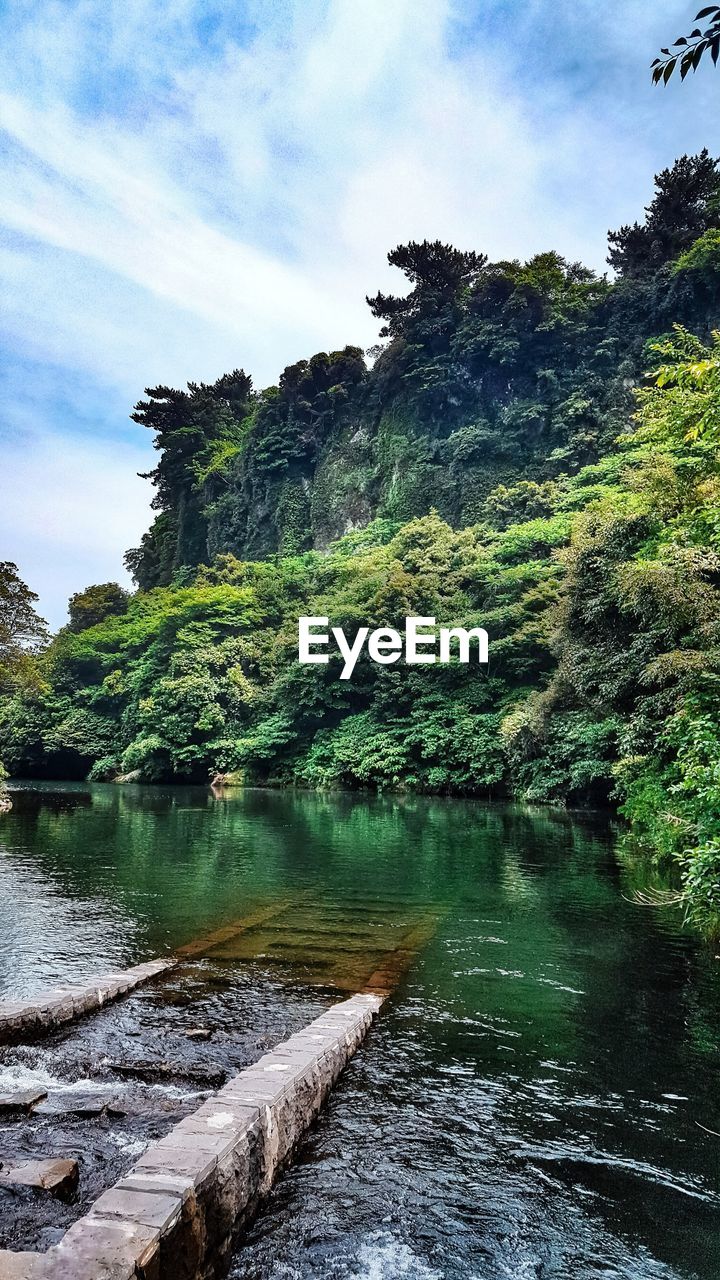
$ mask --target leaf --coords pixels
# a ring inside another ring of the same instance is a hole
[[[693,70],[696,70],[701,58],[707,47],[707,42],[705,41],[697,45],[693,54]]]
[[[701,11],[696,14],[696,21],[713,14],[720,14],[720,8],[715,5],[711,5],[702,9]]]
[[[717,65],[718,59],[720,52],[720,34],[713,39],[711,47],[711,56],[714,64]]]
[[[662,65],[658,65],[653,72],[652,80],[654,84],[658,83],[662,77],[663,71]]]
[[[675,43],[675,47],[688,45],[688,42],[685,37],[680,37]]]
[[[694,55],[692,51],[685,54],[682,58],[680,72],[682,81],[684,81],[687,74],[692,67]]]
[[[665,67],[663,75],[664,83],[667,84],[675,68],[677,58],[672,58]]]

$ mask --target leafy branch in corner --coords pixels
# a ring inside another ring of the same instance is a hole
[[[695,21],[708,20],[708,25],[704,31],[697,27],[686,37],[681,35],[671,48],[664,48],[660,51],[664,57],[657,57],[652,64],[652,78],[654,85],[661,81],[666,85],[679,62],[681,79],[683,81],[690,70],[696,71],[704,54],[709,50],[714,64],[717,64],[720,53],[720,5],[711,5],[700,10],[696,16]]]

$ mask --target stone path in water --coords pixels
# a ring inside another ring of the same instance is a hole
[[[366,1034],[381,1005],[383,997],[363,994],[336,1005],[232,1080],[211,1099],[146,1150],[126,1175],[96,1201],[90,1212],[71,1227],[60,1243],[45,1254],[0,1252],[0,1280],[175,1280],[179,1277],[211,1274],[228,1259],[237,1231],[269,1189],[276,1174],[318,1112],[333,1085]]]
[[[0,1044],[6,1043],[46,1034],[69,1022],[96,1010],[174,967],[178,961],[174,959],[157,959],[125,970],[102,975],[85,984],[55,988],[25,1000],[0,1000]]]
[[[19,1132],[26,1149],[13,1155],[12,1165],[42,1166],[48,1136],[67,1135],[71,1116],[95,1123],[95,1150],[76,1151],[86,1175],[75,1199],[86,1202],[84,1216],[66,1218],[72,1206],[58,1206],[55,1219],[65,1232],[36,1230],[31,1212],[27,1227],[4,1236],[11,1248],[0,1249],[0,1280],[187,1280],[221,1273],[236,1240],[364,1036],[387,995],[437,927],[437,917],[406,902],[389,904],[384,914],[360,892],[342,904],[311,900],[307,894],[263,905],[183,947],[175,956],[29,1001],[0,1005],[0,1040],[10,1043],[50,1036],[48,1047],[10,1049],[22,1064],[29,1054],[65,1055],[73,1082],[60,1094],[40,1088],[19,1090],[32,1124],[24,1120]],[[108,1190],[107,1173],[118,1161],[103,1143],[107,1118],[132,1114],[133,1100],[112,1097],[106,1077],[121,1077],[121,1088],[140,1088],[140,1115],[151,1095],[182,1081],[185,1091],[179,1123],[153,1141],[153,1122],[138,1124],[140,1157]],[[245,1008],[253,993],[254,974],[274,991],[275,1011],[287,1001],[289,1024],[299,1026],[298,1011],[346,992],[349,996],[255,1061],[240,1046],[244,1022],[237,984],[244,985]],[[133,990],[116,1015],[104,1005]],[[147,993],[134,990],[155,976],[165,980]],[[237,1075],[227,1069],[238,1056],[250,1064]],[[67,1024],[94,1010],[97,1015],[73,1028]],[[215,982],[221,995],[203,994],[203,986]],[[195,1082],[203,1102],[186,1090]],[[221,1090],[208,1097],[207,1085]]]

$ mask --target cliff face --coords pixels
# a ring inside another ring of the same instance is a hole
[[[720,308],[720,184],[716,162],[706,154],[682,160],[656,179],[657,192],[644,221],[610,236],[615,282],[549,252],[523,262],[489,263],[481,254],[463,253],[439,242],[403,245],[388,256],[408,277],[409,293],[368,299],[386,343],[374,351],[372,368],[356,346],[317,355],[285,368],[277,386],[256,393],[249,376],[239,369],[211,384],[189,384],[186,391],[154,387],[136,408],[134,419],[153,430],[160,459],[155,471],[157,520],[128,562],[141,588],[167,584],[222,552],[248,559],[326,548],[333,540],[378,518],[400,523],[435,510],[455,528],[545,514],[550,485],[599,459],[631,424],[634,383],[651,362],[646,343],[679,323],[707,338]]]
[[[510,483],[525,472],[532,475],[543,470],[536,455],[529,453],[524,463],[490,447],[481,448],[473,444],[473,428],[443,437],[404,406],[384,413],[376,420],[363,403],[350,407],[335,421],[315,453],[269,473],[258,462],[259,447],[252,444],[231,469],[224,493],[209,506],[207,545],[209,557],[227,551],[243,559],[265,558],[277,552],[285,556],[309,549],[324,550],[339,537],[367,526],[375,517],[401,523],[435,509],[456,528],[472,524],[482,518],[486,496],[502,481]],[[458,454],[468,459],[459,465]]]
[[[401,523],[435,509],[456,529],[492,517],[493,503],[521,480],[539,486],[594,460],[629,420],[635,360],[608,329],[603,310],[608,286],[549,255],[521,269],[513,264],[494,269],[483,288],[504,289],[506,299],[483,305],[478,287],[461,298],[440,326],[431,324],[421,343],[396,335],[370,369],[358,348],[317,355],[284,371],[279,384],[232,407],[223,385],[190,387],[187,394],[156,388],[135,416],[154,430],[163,455],[155,474],[161,512],[141,548],[128,556],[141,588],[168,584],[177,573],[227,551],[245,560],[326,548],[333,540],[378,518]],[[514,498],[521,516],[533,495],[520,492]],[[482,309],[499,312],[487,321]]]

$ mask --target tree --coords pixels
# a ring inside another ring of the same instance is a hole
[[[188,564],[196,564],[207,558],[207,525],[204,500],[200,479],[218,448],[240,440],[243,421],[250,411],[252,400],[252,379],[238,369],[210,384],[187,383],[187,392],[164,386],[146,389],[147,400],[137,403],[131,419],[155,432],[154,448],[160,452],[159,464],[145,477],[153,480],[156,490],[152,505],[160,513],[141,548],[130,550],[127,561],[142,588],[168,583],[176,570]],[[146,568],[152,576],[146,579]]]
[[[720,162],[705,149],[695,156],[684,155],[655,177],[655,195],[645,211],[645,223],[635,223],[610,232],[608,261],[620,277],[635,278],[650,275],[678,257],[708,230],[720,227]]]
[[[70,598],[68,606],[70,631],[79,632],[100,623],[110,616],[124,614],[128,608],[129,592],[120,587],[118,583],[110,582],[90,586],[82,592],[76,593]]]
[[[660,342],[651,344],[651,348],[662,357],[663,362],[654,374],[655,385],[641,390],[640,395],[645,417],[651,419],[657,431],[663,431],[667,438],[686,446],[700,441],[716,447],[720,440],[720,330],[713,333],[711,346],[707,347],[694,335],[676,324],[672,335]]]
[[[396,247],[388,255],[388,262],[402,270],[414,288],[405,296],[384,295],[380,292],[367,300],[374,317],[386,321],[380,333],[384,337],[409,337],[413,328],[424,319],[432,318],[437,324],[437,317],[458,301],[460,294],[476,283],[487,261],[486,255],[461,251],[439,241],[431,242],[426,240]]]
[[[16,565],[11,562],[0,562],[0,683],[22,671],[29,657],[38,652],[48,639],[47,623],[37,613],[34,606],[38,598],[26,585],[19,576]]]
[[[655,58],[652,64],[652,79],[654,84],[662,83],[667,84],[679,62],[681,78],[683,81],[690,70],[695,72],[703,56],[709,50],[714,64],[717,64],[720,53],[720,5],[711,5],[700,10],[696,16],[696,21],[707,20],[705,29],[695,28],[688,37],[680,36],[671,48],[661,49],[662,57]]]

